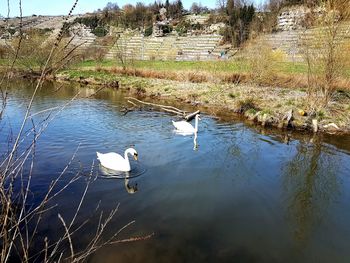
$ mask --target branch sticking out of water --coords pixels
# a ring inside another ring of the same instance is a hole
[[[127,97],[128,101],[128,103],[132,104],[135,107],[139,107],[138,103],[139,104],[156,107],[166,112],[172,113],[182,117],[183,118],[187,121],[189,121],[193,119],[196,115],[200,113],[199,109],[195,112],[189,114],[188,115],[186,111],[178,109],[178,108],[171,106],[164,105],[147,102],[142,101],[133,97]]]
[[[196,115],[200,114],[200,111],[198,110],[194,112],[189,114],[184,117],[186,120],[186,121],[190,121],[195,118]]]

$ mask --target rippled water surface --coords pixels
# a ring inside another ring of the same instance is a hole
[[[120,110],[129,105],[120,91],[104,90],[93,96],[95,89],[46,84],[36,97],[32,113],[66,104],[80,89],[81,95],[56,116],[56,111],[50,114],[55,117],[37,143],[34,170],[35,179],[31,189],[33,202],[43,194],[50,181],[60,173],[76,151],[76,157],[67,172],[65,179],[79,171],[88,176],[91,172],[97,178],[91,185],[82,208],[81,218],[91,218],[86,230],[79,238],[81,245],[88,240],[98,221],[94,211],[98,205],[107,213],[120,202],[119,211],[109,226],[108,232],[114,232],[132,220],[137,221],[122,232],[120,239],[154,233],[150,240],[107,246],[92,257],[89,262],[290,262],[350,262],[350,138],[346,136],[319,136],[290,134],[273,131],[262,131],[239,122],[219,121],[203,114],[197,141],[198,147],[194,148],[194,136],[182,136],[174,133],[171,121],[175,117],[162,112],[138,110],[125,114]],[[1,155],[7,151],[9,141],[18,131],[33,84],[20,82],[11,87],[7,111],[0,127]],[[115,151],[121,153],[131,145],[139,152],[139,163],[134,163],[130,178],[122,179],[109,178],[108,172],[101,168],[96,158],[96,151],[103,152]],[[39,235],[53,235],[61,229],[54,224],[58,212],[68,217],[76,207],[85,186],[86,177],[82,176],[57,201],[58,207],[49,213],[46,223],[41,227]],[[40,123],[50,112],[33,116],[34,123]]]

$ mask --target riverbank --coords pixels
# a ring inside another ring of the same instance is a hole
[[[178,72],[175,79],[162,78],[161,74],[157,76],[157,71],[150,75],[140,77],[142,70],[135,74],[135,70],[124,70],[120,68],[108,69],[99,68],[95,69],[87,68],[83,69],[73,69],[63,71],[54,78],[58,81],[78,82],[84,85],[97,85],[126,90],[135,96],[160,100],[174,100],[187,103],[197,107],[211,114],[223,113],[239,117],[243,117],[248,121],[264,126],[276,127],[280,129],[292,129],[317,132],[338,133],[350,133],[350,95],[348,91],[338,91],[333,98],[328,107],[311,110],[307,100],[307,92],[305,88],[272,87],[253,84],[239,80],[241,75],[237,75],[236,81],[228,82],[216,81],[191,81],[184,72],[182,76],[182,81],[178,80],[182,75]]]

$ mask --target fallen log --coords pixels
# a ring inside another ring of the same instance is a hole
[[[179,109],[175,107],[171,106],[169,106],[158,104],[147,102],[142,101],[132,97],[128,97],[125,99],[133,100],[139,103],[146,105],[158,107],[166,109],[175,111],[179,113],[180,114],[186,115],[185,114],[186,112]]]
[[[195,118],[196,115],[200,114],[200,111],[198,110],[185,116],[185,120],[188,121],[190,121]]]
[[[196,115],[200,113],[199,109],[195,112],[191,113],[187,115],[186,116],[187,112],[179,109],[175,107],[171,106],[164,105],[147,102],[142,101],[133,97],[126,97],[127,100],[128,98],[128,103],[132,104],[135,107],[139,106],[137,104],[137,103],[149,106],[156,107],[157,107],[166,112],[172,113],[177,115],[181,117],[187,121],[190,121],[195,118]]]

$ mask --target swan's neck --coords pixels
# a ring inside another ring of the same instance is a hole
[[[195,132],[194,135],[194,140],[193,141],[194,145],[193,150],[197,150],[198,146],[197,141],[197,132]]]
[[[129,159],[128,154],[132,154],[131,149],[130,148],[126,150],[124,154],[124,158],[129,164]]]
[[[195,132],[199,131],[198,130],[198,116],[196,116],[195,121]]]

